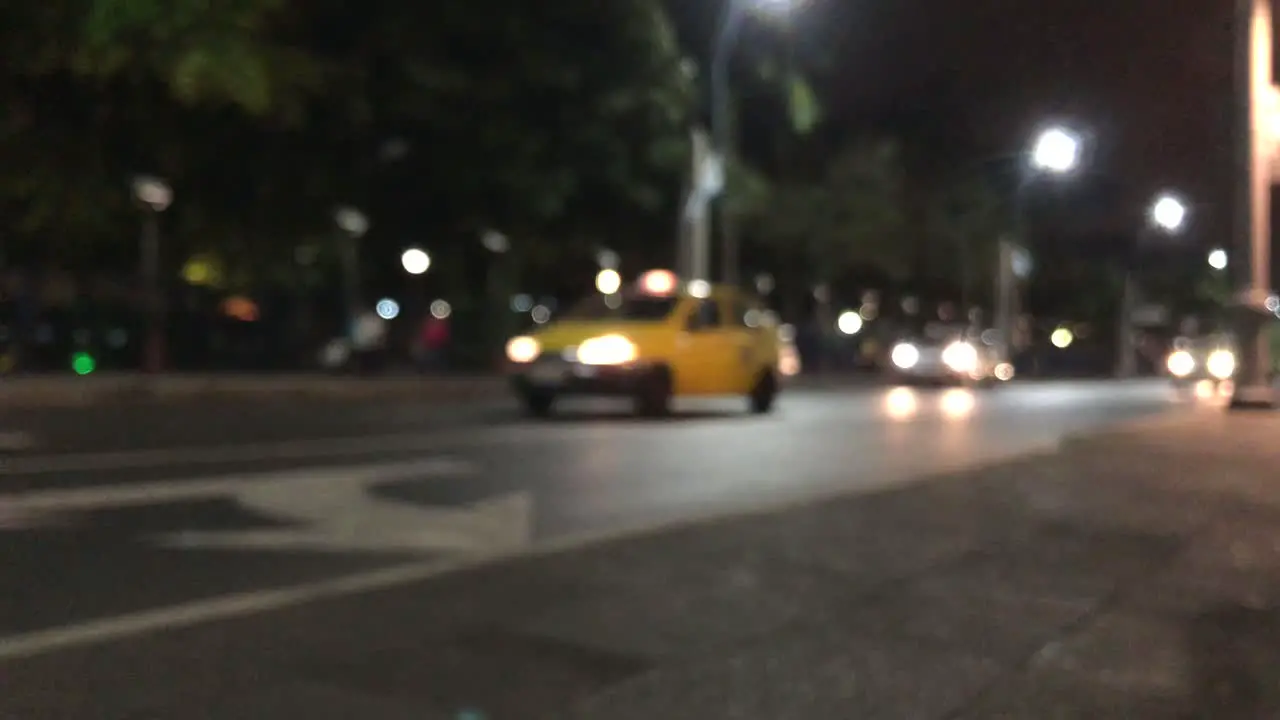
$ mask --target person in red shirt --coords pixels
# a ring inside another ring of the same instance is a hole
[[[431,370],[443,370],[445,363],[445,355],[450,339],[450,330],[447,318],[440,318],[429,314],[422,324],[418,342],[420,349],[420,369],[424,371]]]

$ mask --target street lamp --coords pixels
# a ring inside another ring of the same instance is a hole
[[[710,78],[711,88],[711,115],[713,156],[707,167],[717,167],[723,172],[731,156],[730,103],[728,80],[728,66],[733,47],[740,33],[743,22],[750,9],[776,16],[789,15],[804,0],[725,0],[713,47]],[[719,228],[722,244],[723,281],[727,284],[736,284],[739,249],[736,236],[728,228],[728,215],[723,187],[719,194],[718,208]]]
[[[133,195],[147,211],[139,248],[140,271],[146,296],[146,342],[144,356],[144,369],[150,373],[159,372],[163,367],[164,341],[164,310],[160,287],[160,242],[159,215],[171,205],[173,198],[172,190],[167,183],[158,178],[150,176],[138,176],[132,180]]]
[[[1209,253],[1207,259],[1208,264],[1213,270],[1222,271],[1228,267],[1229,259],[1227,252],[1221,248],[1216,248]]]
[[[1055,174],[1065,174],[1073,171],[1079,166],[1082,144],[1079,136],[1067,128],[1061,127],[1052,127],[1041,132],[1033,145],[1030,158],[1031,164],[1035,170]]]
[[[429,269],[431,265],[431,259],[428,253],[420,248],[414,247],[405,250],[401,256],[401,263],[403,268],[408,274],[416,276],[425,274]]]
[[[1134,335],[1133,318],[1141,295],[1135,270],[1136,257],[1144,245],[1144,236],[1153,231],[1173,236],[1185,230],[1190,214],[1190,205],[1180,196],[1171,192],[1162,192],[1153,198],[1146,211],[1146,226],[1138,235],[1132,256],[1128,257],[1123,268],[1124,280],[1117,329],[1117,374],[1122,377],[1132,377],[1137,371],[1137,355]]]
[[[1080,134],[1064,126],[1050,126],[1035,136],[1019,168],[1019,175],[1013,203],[1014,221],[1013,239],[1002,240],[999,245],[995,323],[1000,339],[1006,349],[1012,348],[1014,319],[1018,313],[1019,299],[1019,282],[1026,279],[1031,270],[1031,260],[1028,250],[1025,192],[1035,178],[1045,175],[1060,176],[1074,172],[1081,165],[1083,142]]]
[[[356,319],[360,313],[359,302],[359,274],[358,241],[368,231],[369,225],[367,217],[356,208],[345,206],[334,211],[334,221],[343,234],[340,243],[340,255],[342,259],[344,292],[348,327],[353,329]]]
[[[1152,203],[1149,213],[1149,219],[1152,226],[1167,233],[1176,233],[1181,231],[1185,225],[1188,215],[1187,205],[1181,199],[1174,195],[1166,193],[1157,197]]]

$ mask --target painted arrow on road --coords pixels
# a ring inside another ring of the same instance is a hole
[[[289,523],[291,527],[240,531],[186,531],[157,538],[160,544],[174,548],[201,549],[359,552],[501,552],[527,545],[531,539],[533,505],[529,493],[509,493],[461,508],[437,508],[382,499],[371,493],[374,486],[401,480],[422,480],[475,473],[472,464],[437,459],[405,463],[323,468],[243,476],[233,476],[22,494],[3,498],[10,511],[41,512],[68,512],[142,506],[228,497],[255,514]]]

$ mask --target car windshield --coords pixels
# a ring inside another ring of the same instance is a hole
[[[634,321],[655,321],[664,319],[672,312],[678,301],[678,297],[636,294],[619,296],[606,296],[597,294],[584,299],[566,311],[559,319],[570,320],[611,320]]]

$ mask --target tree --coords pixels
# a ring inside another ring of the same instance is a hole
[[[970,174],[944,181],[930,193],[927,220],[927,239],[924,265],[932,275],[953,285],[963,303],[969,304],[989,295],[996,279],[1000,238],[1008,233],[1012,227],[1011,210],[1008,199],[983,177]]]
[[[790,264],[812,268],[812,282],[829,282],[858,267],[866,267],[891,275],[901,275],[910,269],[911,257],[907,239],[906,179],[897,143],[884,139],[872,139],[856,142],[837,154],[817,180],[784,182],[776,187],[755,213],[757,236]]]
[[[58,243],[116,250],[131,256],[138,217],[127,189],[131,173],[162,174],[178,191],[165,223],[181,235],[166,242],[171,249],[212,250],[238,237],[244,264],[260,268],[263,258],[290,258],[297,242],[331,233],[334,204],[356,203],[373,217],[370,250],[391,252],[408,238],[472,237],[484,226],[556,239],[555,227],[628,225],[619,218],[670,219],[687,155],[685,132],[692,93],[663,12],[651,1],[525,3],[508,0],[446,1],[434,3],[238,0],[222,3],[145,0],[65,0],[0,9],[0,46],[7,63],[0,77],[0,148],[8,162],[0,171],[0,201],[10,245],[46,250]],[[380,150],[393,140],[409,149],[390,163]]]

